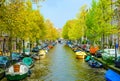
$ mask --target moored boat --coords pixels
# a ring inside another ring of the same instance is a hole
[[[120,81],[120,74],[119,74],[114,71],[110,69],[108,69],[105,74],[105,77],[106,81]]]
[[[25,57],[22,59],[22,63],[29,67],[30,69],[34,64],[33,59],[30,57]]]
[[[40,50],[39,53],[40,59],[45,58],[46,53],[45,50]]]
[[[36,60],[40,60],[40,58],[38,54],[31,54],[31,57]]]
[[[81,51],[77,51],[79,52],[76,52],[76,58],[80,59],[84,59],[86,55],[86,53]]]
[[[0,56],[0,68],[3,68],[4,69],[10,66],[10,61],[8,57],[6,56]]]
[[[54,47],[51,45],[48,46],[50,50],[51,49]]]
[[[85,59],[85,60],[87,63],[90,59],[91,61],[91,55],[87,55]]]
[[[15,62],[20,62],[23,57],[20,53],[14,52],[10,55],[12,56],[12,61]]]
[[[13,81],[21,80],[27,77],[28,76],[29,68],[25,65],[20,62],[19,62],[15,64],[10,67],[6,70],[5,75],[8,80],[15,80]]]
[[[99,62],[93,59],[92,59],[88,61],[88,64],[93,68],[101,68],[103,66],[102,63]]]
[[[30,56],[30,50],[31,49],[27,48],[23,50],[24,52],[23,51],[23,56]]]

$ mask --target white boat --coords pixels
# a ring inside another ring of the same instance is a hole
[[[8,80],[12,80],[16,81],[17,80],[21,80],[27,77],[28,76],[29,68],[25,65],[20,62],[17,63],[13,65],[9,68],[7,69],[5,73],[6,77]]]

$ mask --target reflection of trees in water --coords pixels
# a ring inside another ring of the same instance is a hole
[[[94,71],[90,73],[90,71],[87,75],[89,76],[85,77],[90,81],[102,81],[100,80],[105,81],[106,81],[104,77],[103,76],[105,72],[106,71],[102,68],[91,68],[92,71]]]
[[[42,60],[44,61],[40,61],[40,63],[35,65],[34,70],[34,76],[32,77],[37,78],[39,78],[43,76],[47,75],[47,74],[49,71],[48,66],[48,62],[49,64],[48,60]]]
[[[42,65],[38,68],[35,68],[34,72],[35,74],[34,73],[35,76],[33,77],[40,78],[41,76],[45,76],[48,72],[48,68],[46,66]]]

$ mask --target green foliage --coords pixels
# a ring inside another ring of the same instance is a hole
[[[16,0],[17,1],[13,1],[8,4],[5,6],[3,7],[5,8],[1,7],[0,6],[0,11],[1,9],[2,13],[0,13],[0,17],[2,17],[0,19],[1,23],[0,21],[1,26],[0,24],[1,28],[0,29],[2,29],[4,32],[9,34],[9,36],[14,37],[16,37],[26,40],[29,38],[33,40],[36,40],[36,38],[40,38],[44,33],[43,34],[44,30],[44,20],[43,16],[39,13],[40,12],[36,10],[32,10],[32,5],[30,1],[29,0],[25,2],[24,1]],[[1,27],[5,26],[4,27],[4,28]]]
[[[64,39],[68,39],[69,38],[68,35],[69,21],[67,21],[63,28],[62,32],[62,36]]]
[[[83,33],[81,26],[79,26],[79,21],[74,19],[75,20],[71,20],[69,28],[68,36],[70,40],[76,40],[82,37],[80,36],[83,36],[83,34],[82,31]]]
[[[33,42],[37,41],[36,40],[36,39],[40,39],[41,37],[41,40],[43,35],[44,37],[45,32],[44,34],[45,30],[44,19],[43,17],[38,10],[32,10],[32,5],[30,1],[31,0],[25,0],[27,1],[21,0],[9,0],[5,2],[7,4],[3,5],[5,4],[0,5],[0,32],[7,33],[10,39],[9,44],[10,46],[12,41],[12,39],[17,38],[21,39],[22,40],[29,40]]]
[[[59,37],[57,29],[55,28],[54,27],[51,21],[50,20],[46,20],[45,24],[46,28],[46,32],[45,30],[46,34],[47,35],[44,35],[45,38],[43,39],[50,40],[55,40]]]
[[[64,39],[77,40],[81,38],[83,36],[84,36],[85,33],[84,33],[86,29],[85,19],[87,11],[86,10],[86,6],[84,6],[86,5],[82,6],[79,14],[77,14],[77,19],[75,19],[67,21],[63,28],[62,35],[62,36]]]
[[[114,11],[112,7],[111,9],[111,2],[112,4],[111,0],[106,0],[108,1],[104,0],[98,0],[100,1],[93,0],[92,3],[92,7],[89,11],[86,18],[87,32],[86,30],[87,34],[87,37],[92,41],[98,41],[103,35],[104,34],[105,36],[116,33],[117,32],[112,32],[115,31],[116,31],[116,26],[112,24],[111,23],[113,19]]]

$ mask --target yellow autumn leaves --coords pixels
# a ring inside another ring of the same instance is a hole
[[[58,36],[57,29],[55,29],[53,25],[49,25],[51,26],[47,25],[52,22],[47,22],[44,18],[42,14],[41,14],[39,10],[33,10],[32,8],[32,4],[29,0],[23,1],[25,0],[17,0],[13,1],[9,0],[5,2],[3,2],[0,6],[0,32],[8,33],[9,37],[14,38],[19,38],[23,40],[27,40],[29,39],[31,41],[36,41],[36,39],[46,40],[48,39],[50,40],[54,40],[59,37]],[[49,33],[51,32],[55,32],[54,33],[54,36],[53,33]],[[49,37],[47,38],[46,37],[49,35]]]

